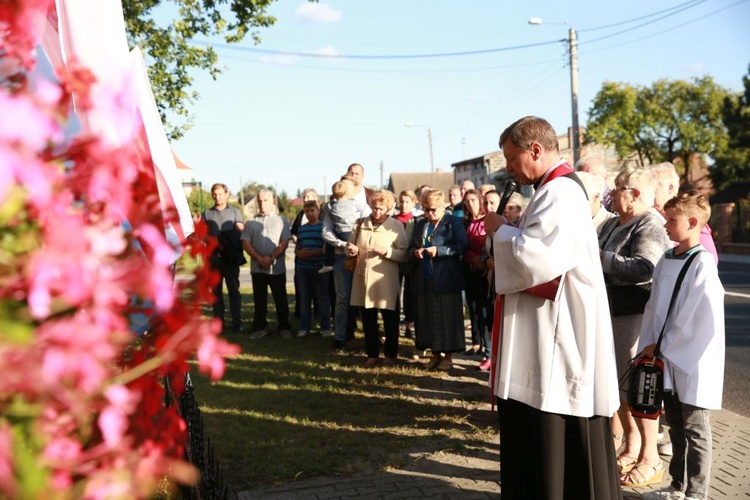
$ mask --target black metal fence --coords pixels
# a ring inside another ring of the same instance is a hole
[[[185,389],[178,402],[178,410],[180,415],[186,422],[187,426],[188,440],[185,451],[186,459],[194,465],[200,472],[201,476],[198,484],[191,486],[182,485],[180,489],[181,497],[185,500],[235,500],[236,496],[223,476],[209,439],[204,433],[203,419],[195,397],[195,389],[189,374],[185,373]],[[169,408],[175,400],[175,396],[168,382],[166,382],[166,404]]]

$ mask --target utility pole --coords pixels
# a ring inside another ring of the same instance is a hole
[[[580,138],[578,112],[578,81],[577,42],[577,34],[575,30],[567,20],[561,23],[555,22],[546,24],[563,24],[569,26],[569,31],[568,46],[570,61],[571,99],[572,117],[572,145],[574,160],[575,163],[580,157]],[[527,22],[532,25],[541,25],[545,23],[542,18],[534,17]]]
[[[571,27],[569,31],[570,70],[571,88],[572,124],[573,129],[572,144],[574,160],[576,163],[580,158],[580,137],[578,115],[578,80],[577,75],[578,71],[577,54],[577,35],[575,30]]]
[[[432,141],[431,128],[428,127],[427,132],[428,130],[428,137],[430,153],[430,158],[431,172],[435,172],[434,160],[433,153],[433,145]]]

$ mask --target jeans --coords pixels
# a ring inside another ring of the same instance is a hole
[[[490,340],[490,333],[492,326],[492,312],[488,296],[489,283],[486,276],[480,274],[469,268],[468,264],[464,264],[465,288],[466,301],[469,311],[471,324],[472,344],[480,346],[485,358],[491,357]]]
[[[666,392],[664,396],[664,403],[666,420],[669,426],[669,432],[673,451],[673,455],[669,465],[669,472],[672,477],[672,487],[684,493],[686,497],[692,497],[703,500],[708,498],[712,458],[712,438],[709,410],[682,403],[676,393]]]
[[[270,287],[275,305],[279,331],[290,330],[289,309],[286,288],[286,277],[285,273],[274,275],[263,273],[251,273],[253,292],[253,298],[255,306],[252,325],[252,331],[264,330],[267,326],[268,287]]]
[[[320,317],[320,326],[323,331],[331,331],[331,309],[328,292],[329,284],[329,277],[328,273],[320,274],[317,269],[297,268],[296,272],[298,288],[300,299],[299,307],[301,324],[299,329],[307,331],[311,330],[312,324],[312,302],[314,296],[319,307]]]
[[[379,310],[383,320],[385,337],[384,354],[386,357],[396,360],[398,353],[398,316],[395,310],[372,308],[362,308],[362,319],[365,341],[366,352],[369,358],[375,358],[379,357],[379,345],[377,317]]]
[[[336,254],[334,261],[334,268],[333,272],[336,297],[334,320],[335,332],[334,340],[343,345],[346,341],[349,318],[349,307],[353,274],[343,269],[343,264],[346,258],[345,254]]]
[[[241,304],[240,283],[239,279],[240,267],[222,262],[214,266],[212,262],[212,268],[220,273],[221,278],[213,291],[215,298],[212,309],[214,318],[220,318],[223,324],[225,313],[225,306],[223,292],[223,284],[225,281],[227,287],[232,324],[233,327],[241,326],[242,322],[241,311]]]

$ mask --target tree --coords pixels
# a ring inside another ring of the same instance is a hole
[[[195,216],[201,214],[206,208],[210,208],[213,204],[211,193],[204,188],[200,187],[193,188],[187,197],[188,204],[190,208],[190,212]]]
[[[723,103],[728,91],[715,83],[710,76],[687,80],[658,80],[649,87],[641,87],[628,84],[606,82],[595,98],[589,113],[590,119],[587,128],[587,140],[614,146],[620,158],[625,158],[635,153],[640,164],[650,164],[681,159],[683,165],[688,165],[695,154],[712,156],[726,147],[727,135],[722,118]]]
[[[252,181],[254,182],[247,182],[242,186],[241,191],[238,195],[240,198],[244,198],[245,204],[251,200],[263,189],[271,189],[271,188],[260,183]]]
[[[123,0],[123,7],[129,43],[142,49],[148,61],[148,71],[158,109],[171,139],[179,139],[192,125],[192,118],[186,105],[198,99],[198,93],[189,89],[193,79],[189,72],[193,68],[207,70],[214,79],[223,71],[218,65],[218,56],[210,46],[196,46],[192,40],[221,35],[227,43],[238,43],[248,34],[256,45],[261,40],[258,29],[274,25],[276,18],[266,15],[266,10],[274,0],[206,0],[199,2],[192,0]],[[169,24],[159,25],[154,18],[154,11],[175,8],[177,12],[177,18]],[[181,119],[183,123],[173,124],[168,119],[168,115]]]
[[[720,190],[733,182],[750,180],[750,65],[747,74],[743,77],[744,93],[739,93],[735,95],[729,95],[724,99],[723,108],[723,121],[728,133],[728,142],[726,147],[715,155],[716,163],[710,168],[710,175],[716,189]]]
[[[619,158],[625,158],[635,152],[642,164],[648,154],[646,144],[642,143],[638,134],[639,120],[636,112],[638,96],[638,89],[629,84],[613,82],[604,82],[602,89],[596,95],[589,113],[589,120],[586,133],[586,141],[613,145]]]

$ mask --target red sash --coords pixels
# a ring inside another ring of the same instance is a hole
[[[491,396],[491,407],[494,412],[495,394],[495,376],[498,366],[498,356],[502,334],[503,309],[504,295],[497,294],[495,301],[492,330],[491,345],[492,349],[491,354],[490,382]],[[536,190],[540,188],[545,184],[557,178],[574,172],[573,168],[566,162],[559,164],[553,169],[543,176]],[[560,287],[560,276],[547,283],[531,288],[536,289],[554,284]]]

